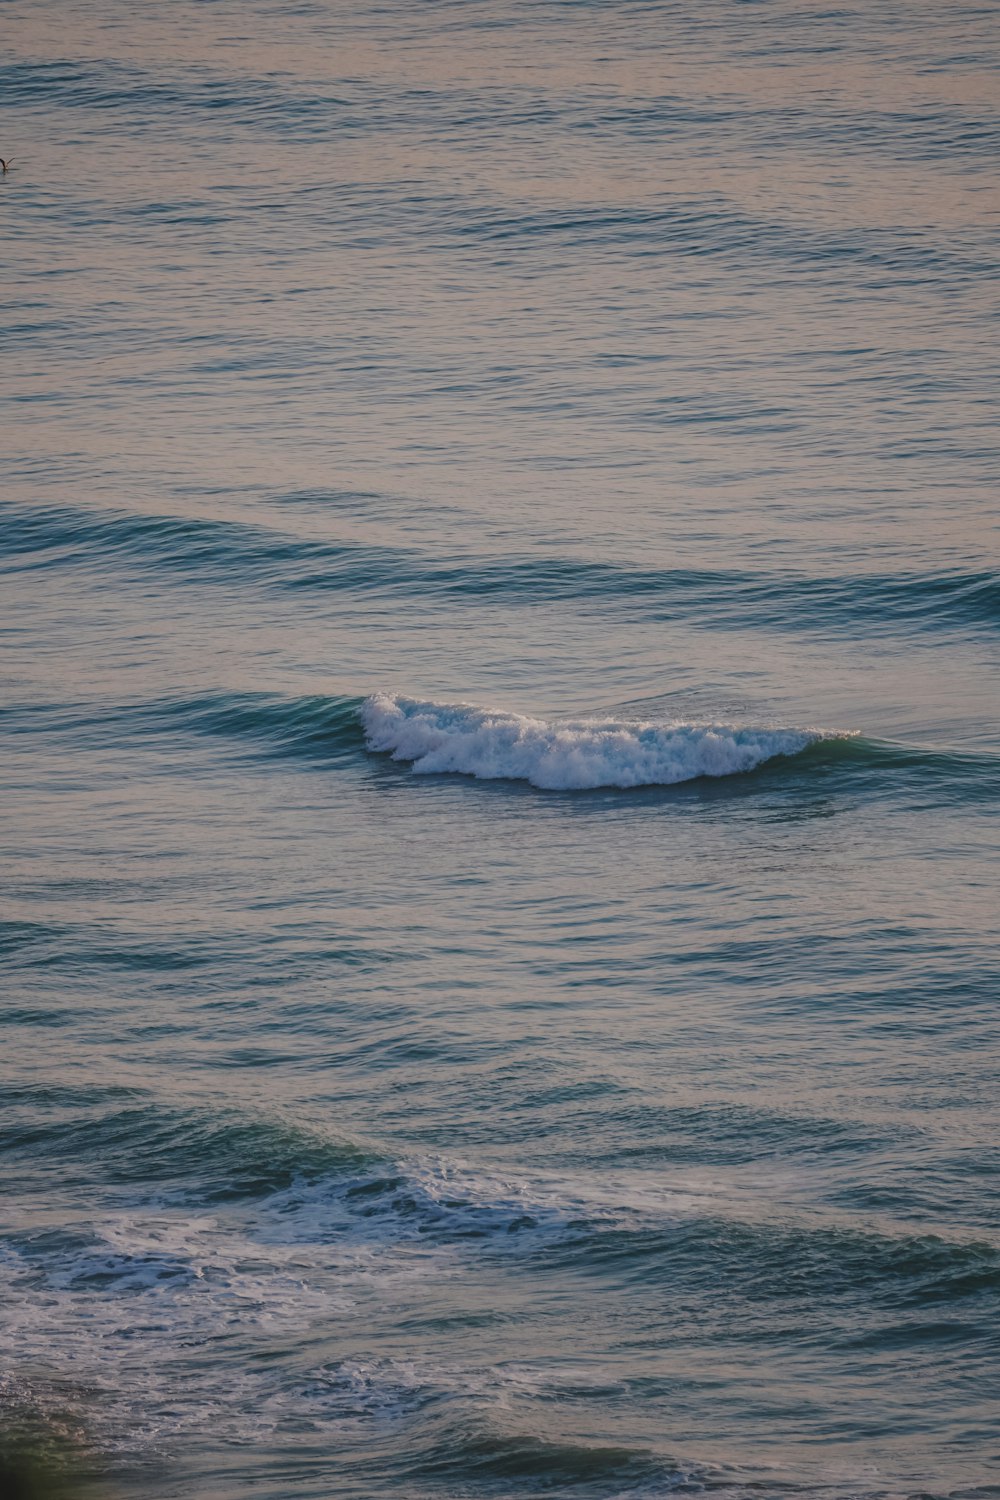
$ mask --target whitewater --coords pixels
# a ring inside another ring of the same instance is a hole
[[[369,748],[412,763],[414,771],[424,774],[455,772],[486,779],[524,780],[541,789],[554,790],[669,785],[701,777],[719,777],[747,772],[777,756],[792,757],[820,739],[843,738],[829,731],[594,718],[554,722],[462,704],[423,702],[379,692],[366,699],[360,712]]]

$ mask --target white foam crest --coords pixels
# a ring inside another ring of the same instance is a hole
[[[694,1216],[743,1214],[753,1217],[759,1212],[761,1187],[758,1183],[682,1171],[619,1170],[606,1176],[555,1170],[532,1172],[528,1177],[485,1170],[453,1158],[431,1157],[409,1164],[407,1176],[410,1193],[420,1206],[421,1220],[418,1232],[423,1238],[438,1220],[441,1231],[460,1241],[464,1232],[489,1233],[491,1249],[516,1248],[518,1237],[535,1234],[555,1243],[583,1231],[658,1229]]]
[[[283,1188],[257,1209],[256,1233],[271,1242],[336,1246],[341,1284],[355,1289],[374,1277],[384,1286],[432,1273],[436,1278],[454,1271],[470,1252],[519,1255],[525,1243],[557,1245],[582,1233],[663,1227],[694,1215],[729,1213],[739,1202],[752,1214],[759,1195],[733,1182],[707,1179],[700,1174],[618,1171],[605,1180],[571,1172],[534,1171],[528,1177],[482,1168],[452,1157],[428,1156],[401,1163],[389,1174],[345,1183],[322,1181]]]
[[[380,691],[363,703],[361,713],[369,750],[391,753],[394,759],[412,762],[414,770],[423,774],[457,772],[483,779],[517,779],[549,791],[675,784],[700,777],[719,777],[749,771],[776,756],[795,755],[819,739],[831,737],[828,731],[746,725],[588,718],[562,721],[549,721],[463,703],[449,704],[419,701]]]

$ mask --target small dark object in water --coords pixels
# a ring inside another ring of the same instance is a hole
[[[5,159],[0,158],[0,167],[2,167],[2,175],[6,175],[9,167],[13,160],[13,158]]]

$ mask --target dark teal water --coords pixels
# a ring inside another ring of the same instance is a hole
[[[464,0],[170,3],[5,0],[0,91],[3,239],[2,757],[3,1001],[0,1011],[0,1431],[64,1434],[120,1495],[307,1500],[657,1500],[680,1494],[984,1497],[998,1494],[1000,1253],[997,1111],[1000,826],[997,272],[1000,14],[996,5]]]

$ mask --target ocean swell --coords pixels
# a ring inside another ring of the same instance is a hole
[[[794,756],[830,733],[822,730],[591,718],[553,722],[473,705],[425,702],[378,692],[365,700],[360,710],[368,747],[412,764],[419,773],[461,773],[484,779],[517,779],[547,791],[674,784],[700,777],[720,777],[751,770],[776,756]]]

